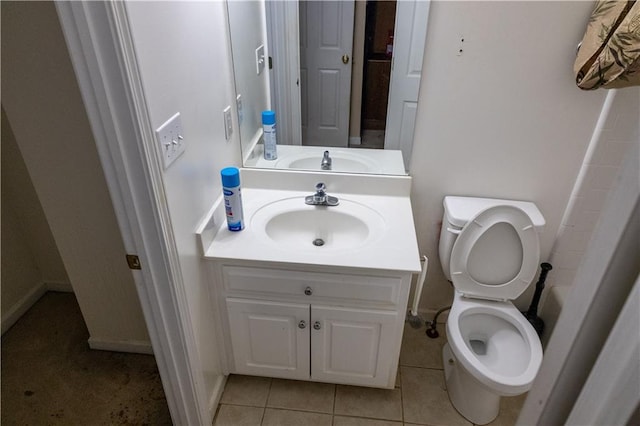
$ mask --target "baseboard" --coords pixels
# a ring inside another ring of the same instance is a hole
[[[213,390],[212,395],[209,401],[209,407],[208,407],[210,415],[212,419],[215,417],[217,407],[222,396],[226,382],[228,376],[220,374],[217,380]]]
[[[99,350],[134,353],[147,354],[153,354],[153,351],[151,343],[147,341],[140,341],[128,340],[124,341],[116,340],[108,340],[91,337],[88,340],[89,347],[95,350]]]
[[[3,334],[13,326],[21,316],[43,296],[47,290],[47,285],[42,282],[37,284],[26,294],[9,309],[7,311],[2,313],[1,322],[1,334]]]
[[[47,281],[46,283],[45,281],[46,289],[46,290],[50,291],[61,292],[74,293],[74,292],[73,288],[69,282],[59,281]]]
[[[359,136],[355,137],[349,137],[349,146],[354,146],[361,145],[361,137]]]

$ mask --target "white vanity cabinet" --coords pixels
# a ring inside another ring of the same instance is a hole
[[[222,285],[218,290],[218,299],[226,329],[224,333],[227,345],[228,371],[233,373],[389,388],[394,387],[411,276],[410,272],[371,271],[334,268],[292,266],[288,269],[262,264],[256,266],[248,262],[214,262],[214,269]]]

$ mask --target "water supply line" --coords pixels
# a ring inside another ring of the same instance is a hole
[[[428,259],[424,254],[422,261],[423,263],[420,275],[416,283],[416,287],[412,306],[407,317],[407,319],[411,327],[416,329],[421,327],[423,321],[420,317],[418,313],[418,308],[425,280],[428,267]]]
[[[431,338],[435,338],[439,337],[439,333],[437,330],[437,320],[440,314],[447,311],[451,309],[452,306],[448,306],[443,308],[442,308],[436,312],[432,321],[425,324],[428,326],[428,327],[426,331],[426,335]]]

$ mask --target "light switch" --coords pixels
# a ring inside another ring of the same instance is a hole
[[[233,126],[231,114],[231,106],[227,106],[223,111],[224,121],[225,133],[225,137],[227,141],[230,139],[233,132]]]
[[[180,113],[177,113],[158,128],[156,130],[156,135],[162,154],[162,155],[165,170],[186,150],[186,144],[184,139]]]
[[[264,45],[260,45],[256,50],[255,52],[256,56],[256,66],[257,74],[260,75],[264,69],[265,67],[265,62]]]

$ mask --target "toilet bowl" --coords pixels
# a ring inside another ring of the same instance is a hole
[[[539,245],[537,233],[544,227],[544,219],[535,205],[524,202],[456,197],[445,197],[445,214],[440,244],[440,254],[443,270],[455,287],[454,298],[446,325],[448,342],[443,349],[443,356],[447,388],[452,404],[466,418],[475,424],[487,424],[498,416],[500,397],[519,395],[529,390],[542,362],[542,350],[539,338],[532,326],[511,302],[527,288],[535,277],[539,260]]]
[[[453,304],[446,325],[448,342],[443,351],[447,389],[453,405],[464,417],[476,424],[486,424],[496,418],[499,412],[500,397],[519,395],[529,390],[535,378],[542,360],[542,348],[538,337],[532,326],[511,302],[483,301],[465,298],[460,292],[456,291]]]

